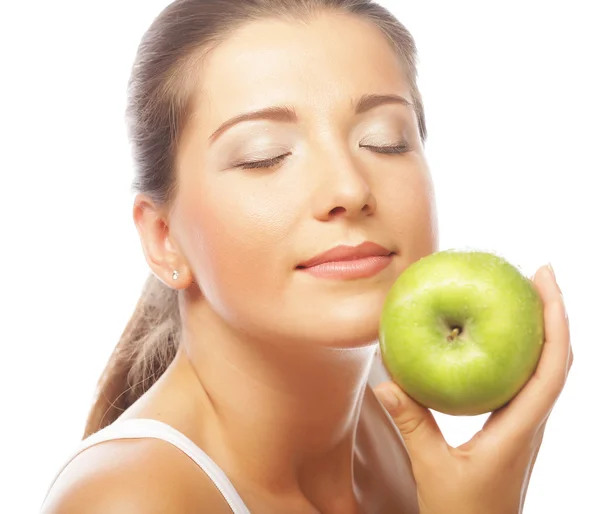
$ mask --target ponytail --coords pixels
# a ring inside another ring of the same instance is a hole
[[[111,356],[97,384],[96,395],[85,426],[84,438],[111,424],[151,386],[162,375],[174,358],[178,347],[181,327],[180,323],[177,291],[170,288],[151,274],[146,281],[140,298],[133,314]]]

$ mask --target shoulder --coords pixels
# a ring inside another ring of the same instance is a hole
[[[109,440],[88,448],[69,463],[55,482],[43,505],[42,514],[97,514],[109,512],[116,514],[148,514],[168,512],[175,514],[192,512],[217,514],[230,512],[225,501],[212,482],[197,465],[175,447],[163,441],[154,439]]]

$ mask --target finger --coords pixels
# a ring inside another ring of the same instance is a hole
[[[566,322],[567,326],[567,330],[570,335],[570,322],[564,299],[560,285],[556,281],[553,270],[552,272],[553,278],[561,296],[562,305],[564,310],[564,315]],[[573,364],[573,353],[572,342],[569,334],[569,359],[567,371],[567,376]],[[533,280],[535,275],[530,279]]]
[[[545,342],[536,370],[524,387],[510,403],[490,415],[482,430],[488,437],[511,438],[531,437],[549,415],[565,384],[572,356],[568,323],[562,295],[550,267],[544,266],[535,274],[534,283],[543,301]]]
[[[416,459],[420,461],[434,464],[439,462],[441,452],[447,450],[448,446],[438,425],[430,410],[422,406],[411,398],[394,382],[387,382],[374,388],[374,392],[389,414],[403,438],[412,461]]]

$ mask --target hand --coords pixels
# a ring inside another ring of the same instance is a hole
[[[396,424],[405,442],[410,458],[417,486],[420,514],[521,514],[530,477],[542,440],[547,420],[564,386],[573,361],[568,321],[562,295],[550,267],[544,266],[537,271],[533,281],[544,303],[545,343],[536,371],[518,395],[505,406],[492,413],[480,431],[468,442],[454,449],[447,444],[430,410],[419,405],[392,382],[379,385],[374,391]]]

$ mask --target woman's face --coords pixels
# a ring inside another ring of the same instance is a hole
[[[204,65],[192,118],[186,128],[177,155],[179,190],[170,224],[205,299],[216,313],[234,327],[254,337],[282,344],[309,344],[334,347],[350,347],[372,342],[377,338],[378,322],[385,297],[393,282],[409,264],[437,249],[437,230],[433,190],[413,108],[400,102],[385,102],[357,113],[354,109],[363,95],[400,95],[412,104],[408,81],[383,33],[367,22],[347,16],[324,15],[306,26],[270,20],[248,24],[210,53]],[[310,258],[340,244],[355,246],[365,241],[372,241],[396,253],[387,267],[371,277],[347,279],[316,277],[296,267]],[[295,112],[295,119],[281,109],[269,119],[246,120],[217,131],[224,123],[236,116],[269,107],[284,107]],[[266,160],[283,155],[273,166],[262,168],[240,168],[241,163]],[[402,153],[382,153],[373,147],[406,146]]]

